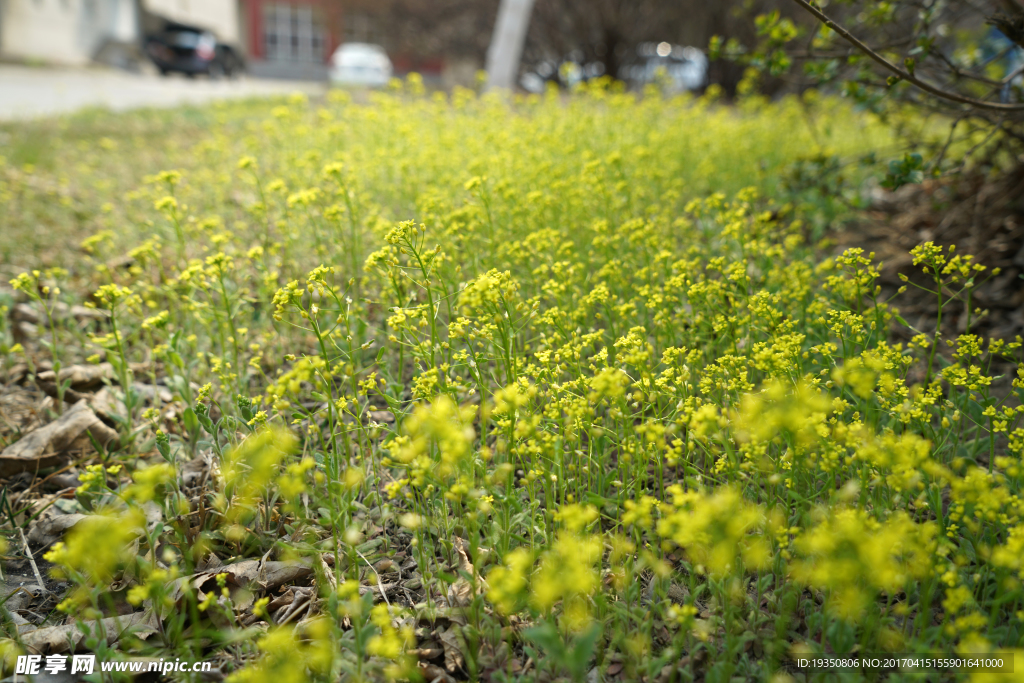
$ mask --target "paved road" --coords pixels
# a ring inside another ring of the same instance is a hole
[[[0,65],[0,120],[14,120],[69,113],[85,107],[98,106],[121,110],[143,107],[169,107],[189,103],[193,104],[222,99],[293,93],[299,91],[312,95],[322,93],[325,86],[319,83],[267,80],[244,78],[232,81],[222,80],[213,81],[202,77],[191,79],[179,76],[162,77],[146,74],[138,74],[99,68],[82,69],[30,67]]]

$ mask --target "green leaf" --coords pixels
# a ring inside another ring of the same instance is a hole
[[[199,423],[195,411],[190,407],[185,409],[183,416],[183,421],[186,429],[190,435],[194,435],[199,430]]]
[[[216,431],[212,422],[208,415],[200,413],[196,413],[196,416],[200,424],[207,433],[214,436]]]
[[[596,644],[602,632],[602,625],[598,622],[594,622],[582,633],[574,639],[573,645],[568,655],[567,665],[574,678],[579,680],[583,679],[594,653]]]
[[[555,625],[549,622],[545,622],[540,625],[530,628],[523,632],[525,639],[541,648],[545,653],[561,665],[565,664],[565,648],[560,635]]]

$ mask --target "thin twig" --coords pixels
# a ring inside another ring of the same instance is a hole
[[[287,616],[284,620],[279,622],[277,625],[282,626],[286,625],[292,621],[300,612],[303,607],[308,607],[311,599],[305,596],[306,598],[305,602],[300,602],[297,607],[293,607],[292,611]]]
[[[989,102],[972,98],[949,92],[918,78],[911,73],[894,64],[854,36],[847,30],[831,19],[815,6],[806,0],[792,0],[798,4],[839,35],[862,51],[866,55],[874,61],[904,80],[933,95],[947,100],[980,108],[1002,111],[1024,111],[1024,104],[1009,104]]]
[[[984,83],[990,85],[1003,85],[1003,82],[967,71],[957,65],[944,54],[940,51],[933,52],[957,77],[964,78]]]
[[[1023,73],[1024,73],[1024,64],[1022,64],[1016,68],[1007,76],[1001,81],[1001,85],[1007,85],[1012,83],[1012,81]]]
[[[401,585],[406,598],[409,602],[410,607],[416,604],[409,590],[405,585],[401,568],[399,563],[395,562],[394,565],[399,577],[398,580],[399,585]]]
[[[33,572],[38,583],[42,590],[50,593],[42,577],[28,544],[27,539],[22,528],[18,526],[18,530],[23,544],[24,551],[31,565]]]
[[[1000,120],[986,136],[984,139],[977,143],[968,150],[963,157],[962,161],[958,168],[958,172],[963,170],[966,166],[971,156],[979,149],[988,144],[997,133],[1001,132],[1005,117],[1002,117]]]
[[[938,168],[950,147],[954,139],[956,129],[961,122],[967,117],[967,114],[963,114],[956,119],[955,119],[951,125],[949,135],[945,144],[929,167],[929,171],[933,171],[934,169]]]
[[[387,597],[385,589],[378,572],[376,570],[364,555],[357,549],[353,547],[353,549],[367,564],[376,576],[378,587],[384,600],[390,608],[390,603]]]

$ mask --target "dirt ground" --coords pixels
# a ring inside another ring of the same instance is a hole
[[[883,300],[896,296],[893,302],[905,320],[919,331],[934,333],[935,296],[912,287],[896,297],[897,290],[904,284],[899,275],[904,275],[920,285],[932,285],[919,266],[913,266],[910,250],[923,242],[932,241],[941,246],[956,245],[956,253],[973,254],[976,262],[989,268],[979,279],[972,297],[972,306],[988,312],[980,317],[972,316],[971,332],[986,337],[994,337],[1012,341],[1016,335],[1024,334],[1024,169],[995,180],[975,173],[903,187],[895,193],[879,192],[871,209],[856,223],[830,236],[836,241],[835,253],[840,253],[848,247],[862,247],[883,263],[880,279]],[[952,339],[966,330],[967,318],[963,304],[954,301],[944,314],[943,335]],[[912,332],[900,331],[909,340]]]

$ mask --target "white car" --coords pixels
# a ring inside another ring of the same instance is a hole
[[[650,83],[662,82],[669,90],[677,93],[697,90],[707,84],[708,58],[700,49],[692,47],[684,47],[664,42],[640,44],[636,53],[645,61],[627,68],[627,78],[641,86]]]
[[[332,83],[340,85],[375,87],[382,87],[387,85],[393,75],[393,65],[384,49],[378,45],[363,43],[346,43],[339,46],[331,57],[330,70],[330,79]]]

